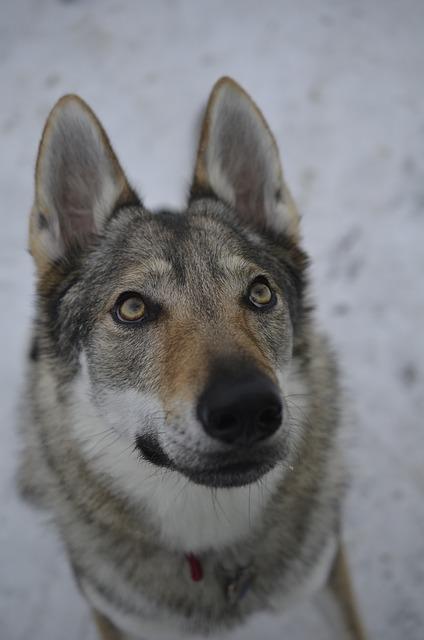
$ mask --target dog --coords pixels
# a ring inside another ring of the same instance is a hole
[[[41,139],[35,171],[35,198],[30,218],[29,246],[37,271],[37,303],[22,421],[23,450],[18,478],[23,497],[50,511],[79,587],[91,608],[102,639],[177,640],[196,634],[218,638],[260,611],[281,611],[320,589],[333,604],[332,619],[341,621],[346,637],[359,640],[365,637],[355,605],[340,534],[341,507],[345,486],[345,470],[339,436],[343,416],[337,363],[326,338],[316,330],[308,283],[308,258],[301,244],[299,214],[284,180],[276,142],[259,108],[234,80],[223,77],[214,85],[204,116],[188,204],[182,211],[148,211],[126,178],[106,134],[93,112],[77,95],[63,96],[50,113]]]

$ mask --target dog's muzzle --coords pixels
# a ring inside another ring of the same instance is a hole
[[[187,448],[181,443],[181,453],[173,451],[172,457],[167,454],[157,438],[145,435],[137,437],[136,445],[143,458],[158,466],[178,471],[195,483],[211,487],[233,487],[247,485],[257,481],[282,460],[286,453],[286,439],[275,437],[283,422],[283,402],[278,388],[269,377],[257,369],[237,363],[237,367],[223,367],[215,368],[198,400],[196,411],[199,429],[203,429],[206,438],[211,438],[215,444],[213,448],[204,452]]]
[[[252,370],[241,374],[225,370],[215,372],[209,383],[200,398],[197,409],[197,416],[205,431],[209,436],[226,444],[243,447],[250,446],[271,436],[276,432],[282,423],[283,407],[278,388],[265,374]]]

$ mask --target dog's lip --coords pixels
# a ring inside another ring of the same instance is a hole
[[[173,468],[173,464],[172,461],[162,448],[154,437],[146,435],[136,437],[136,447],[140,452],[143,458],[149,462],[158,466],[166,468]]]
[[[160,467],[180,472],[194,483],[214,488],[223,487],[238,487],[250,484],[257,481],[275,466],[280,459],[275,450],[267,447],[254,451],[248,450],[222,454],[207,455],[202,462],[192,466],[171,459],[153,436],[137,436],[136,446],[145,460]]]
[[[258,481],[269,471],[276,465],[275,461],[262,462],[254,461],[245,461],[222,466],[185,468],[179,468],[180,472],[195,483],[213,488],[229,488],[245,486]]]

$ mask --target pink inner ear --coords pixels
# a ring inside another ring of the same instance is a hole
[[[267,173],[270,169],[266,164],[261,155],[261,145],[257,142],[248,128],[248,123],[244,122],[242,128],[238,131],[240,124],[236,117],[229,119],[220,136],[220,142],[222,149],[220,156],[223,172],[235,195],[235,207],[241,218],[250,224],[263,228],[266,222],[265,201],[265,185],[267,178]]]
[[[80,167],[81,175],[74,174],[78,170],[78,166],[67,166],[64,162],[62,182],[57,185],[57,192],[55,196],[55,204],[59,213],[59,223],[63,241],[68,247],[76,240],[80,242],[85,238],[92,235],[97,231],[94,219],[94,208],[100,187],[99,177],[94,169],[86,166]]]
[[[278,152],[270,132],[253,103],[244,95],[230,91],[225,91],[219,100],[213,105],[214,111],[213,125],[210,132],[208,160],[208,171],[213,180],[213,189],[224,199],[231,189],[233,202],[240,218],[249,224],[261,229],[265,228],[270,217],[266,209],[270,201],[269,192],[275,191],[275,183],[278,178],[279,166]],[[218,169],[214,174],[214,163]],[[218,192],[222,186],[222,193]]]
[[[68,205],[67,212],[67,216],[61,217],[60,221],[61,233],[67,244],[71,244],[75,240],[82,239],[86,236],[93,235],[96,231],[93,216],[86,210],[82,210],[73,209]]]
[[[265,220],[264,199],[265,197],[263,183],[259,183],[259,175],[252,176],[252,171],[246,170],[238,176],[236,188],[236,199],[235,208],[245,220],[249,223],[260,227],[265,226]]]

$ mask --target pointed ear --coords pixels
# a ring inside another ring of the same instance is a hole
[[[193,185],[191,191],[193,198],[212,191],[216,196],[234,207],[239,217],[246,223],[260,230],[267,229],[285,233],[297,241],[299,233],[299,215],[283,178],[277,145],[262,114],[254,102],[238,84],[230,78],[224,77],[217,82],[211,93],[207,107],[200,138]]]
[[[54,261],[63,256],[70,247],[86,245],[95,233],[100,233],[106,221],[116,207],[127,204],[140,204],[136,194],[130,187],[101,125],[89,107],[77,96],[69,95],[61,98],[50,113],[42,135],[36,166],[35,185],[35,199],[30,221],[30,250],[40,271],[44,270]]]

